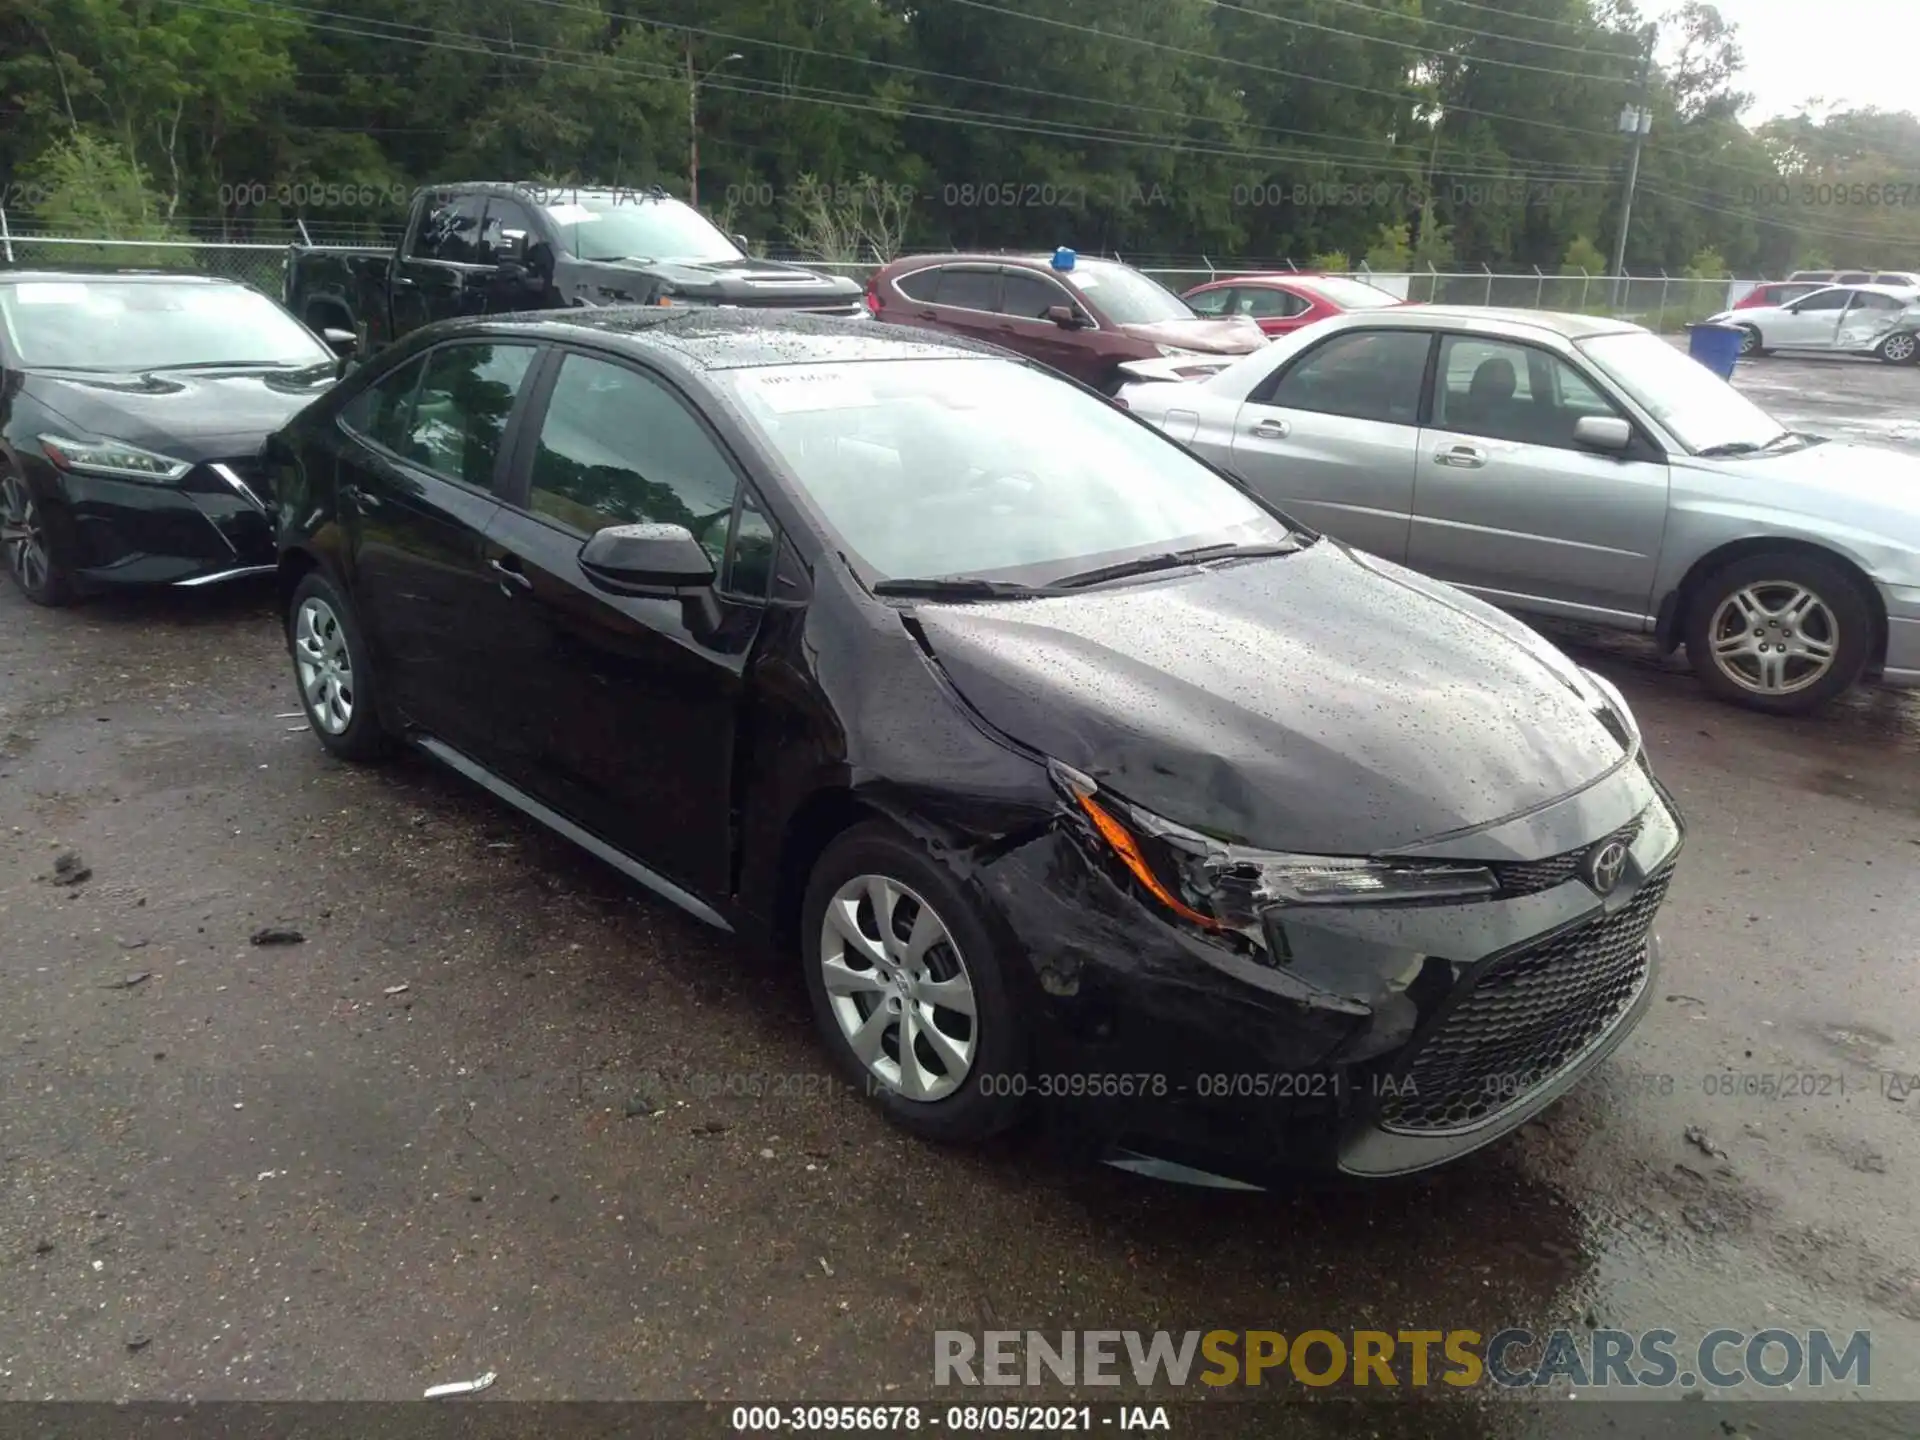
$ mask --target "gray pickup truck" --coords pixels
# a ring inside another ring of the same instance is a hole
[[[353,331],[364,348],[374,348],[432,320],[485,313],[624,304],[773,308],[849,316],[864,314],[863,288],[853,280],[748,256],[744,243],[721,232],[701,212],[660,190],[485,182],[431,186],[415,193],[404,237],[394,250],[355,250],[294,246],[285,269],[285,305],[316,331]]]

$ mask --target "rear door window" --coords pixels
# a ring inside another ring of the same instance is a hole
[[[942,272],[938,302],[941,306],[987,312],[998,312],[1002,277],[998,270],[950,267]]]
[[[537,348],[530,345],[469,342],[446,345],[431,352],[399,445],[392,447],[405,458],[441,476],[487,491],[492,491],[502,438]]]
[[[1250,288],[1242,292],[1242,302],[1237,313],[1257,318],[1291,318],[1305,312],[1308,307],[1306,302],[1289,292],[1271,288]]]
[[[924,304],[938,303],[943,271],[937,266],[903,275],[895,283],[900,292],[909,299]]]
[[[1255,401],[1284,408],[1411,426],[1418,424],[1419,400],[1432,338],[1428,332],[1398,329],[1389,331],[1347,331],[1323,343],[1298,360],[1254,397]]]
[[[390,451],[399,453],[410,421],[412,404],[425,363],[424,358],[416,358],[374,381],[343,407],[339,420],[348,430]]]

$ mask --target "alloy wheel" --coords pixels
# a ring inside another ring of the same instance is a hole
[[[1882,347],[1883,358],[1892,363],[1905,363],[1914,359],[1917,343],[1914,334],[1904,333],[1887,338]]]
[[[971,976],[948,926],[921,895],[887,877],[864,873],[846,881],[829,900],[822,923],[819,962],[829,1005],[847,1043],[875,1081],[903,1099],[928,1103],[949,1097],[964,1084],[978,1051],[977,1007]]]
[[[352,721],[354,704],[353,672],[344,627],[332,607],[318,596],[308,596],[297,612],[293,645],[298,679],[306,708],[313,723],[329,734],[341,735]]]
[[[1816,684],[1830,672],[1840,645],[1840,629],[1832,608],[1815,592],[1791,581],[1771,581],[1747,585],[1727,595],[1716,609],[1709,628],[1713,663],[1728,680],[1749,693],[1773,696],[1794,694]]]
[[[1750,327],[1742,327],[1738,353],[1743,356],[1750,355],[1758,350],[1760,343],[1760,337],[1757,331]]]
[[[15,476],[8,476],[0,486],[0,548],[4,548],[8,566],[23,590],[37,594],[46,584],[50,565],[44,530],[34,501],[24,482]]]

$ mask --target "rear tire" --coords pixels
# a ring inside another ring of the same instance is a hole
[[[1876,357],[1884,363],[1899,365],[1916,363],[1916,356],[1920,354],[1920,342],[1912,332],[1902,332],[1885,338],[1874,351]]]
[[[349,603],[324,574],[315,570],[302,578],[295,590],[286,616],[286,632],[302,707],[318,740],[331,754],[353,761],[373,761],[392,751],[392,739],[380,721],[373,669],[355,616]]]
[[[924,845],[877,821],[850,829],[830,844],[817,862],[803,902],[801,943],[805,977],[818,1029],[836,1064],[891,1120],[922,1138],[945,1142],[979,1142],[1006,1130],[1019,1121],[1026,1087],[1026,1038],[999,954],[976,904],[926,852]]]
[[[67,550],[57,517],[33,494],[23,477],[10,473],[0,477],[0,561],[27,600],[46,607],[62,607],[71,603],[79,596],[67,559]]]
[[[1707,689],[1721,699],[1770,714],[1789,715],[1807,713],[1852,687],[1864,669],[1874,641],[1875,611],[1856,578],[1838,562],[1805,552],[1775,551],[1741,557],[1707,578],[1696,591],[1686,623],[1687,657]]]

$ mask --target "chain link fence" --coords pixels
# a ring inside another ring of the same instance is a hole
[[[1568,311],[1619,317],[1662,331],[1673,331],[1725,309],[1756,282],[1665,277],[1433,271],[1398,274],[1361,271],[1351,274],[1414,302]],[[288,244],[267,242],[123,241],[41,236],[9,236],[0,241],[0,266],[17,269],[114,268],[169,270],[220,276],[248,283],[276,297],[283,293]],[[1139,268],[1177,293],[1206,282],[1248,274],[1286,272],[1285,263]],[[826,262],[800,259],[802,263],[864,281],[877,266],[869,262]],[[365,247],[329,245],[315,248],[345,250]]]

